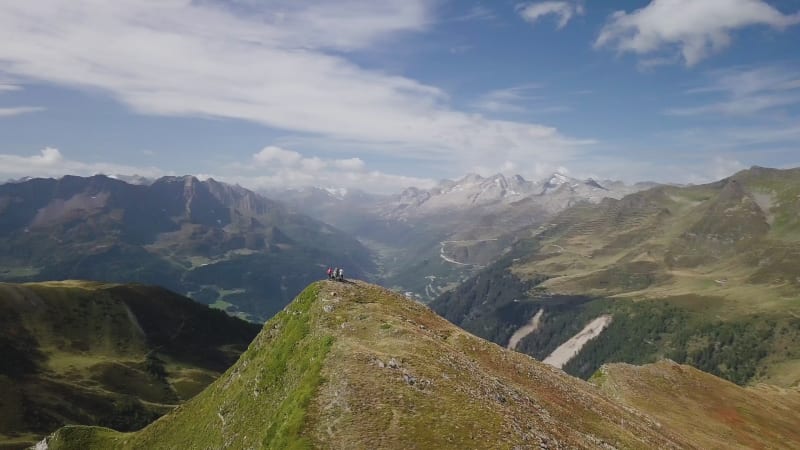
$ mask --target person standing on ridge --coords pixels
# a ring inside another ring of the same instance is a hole
[[[343,269],[341,268],[339,268],[338,273],[338,277],[339,281],[344,281],[343,273]]]
[[[333,279],[333,269],[330,267],[328,267],[327,272],[327,276],[329,280]]]

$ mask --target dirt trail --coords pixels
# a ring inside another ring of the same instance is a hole
[[[544,310],[540,309],[530,320],[527,324],[518,329],[510,338],[507,347],[508,349],[515,350],[520,341],[538,329],[540,325],[542,315]]]
[[[610,324],[612,320],[612,315],[604,315],[596,318],[588,324],[577,334],[560,346],[547,357],[543,362],[558,368],[561,368],[575,356],[578,354],[586,343],[600,335]]]

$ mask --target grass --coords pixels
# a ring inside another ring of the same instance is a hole
[[[522,444],[532,447],[596,448],[607,444],[619,448],[685,448],[697,444],[665,418],[657,424],[617,396],[625,392],[602,394],[599,389],[516,352],[512,352],[460,330],[421,305],[379,287],[358,283],[318,282],[304,291],[296,300],[269,322],[236,364],[205,391],[145,429],[134,433],[116,433],[101,428],[63,429],[50,442],[52,448],[150,448],[154,449],[255,448],[284,449],[327,448],[488,448],[511,449]],[[759,414],[740,413],[743,426],[761,426]],[[711,376],[723,396],[741,389]],[[616,381],[610,374],[600,374],[593,380],[604,386]],[[669,405],[676,417],[692,404]],[[668,392],[668,383],[648,382],[648,386]],[[785,411],[785,421],[797,419],[797,408]],[[730,438],[733,445],[750,436],[740,433]],[[791,438],[796,431],[780,428],[778,433]]]
[[[796,426],[797,421],[796,412],[800,406],[800,391],[770,387],[742,388],[687,366],[681,366],[671,362],[661,362],[642,367],[614,364],[605,367],[590,380],[602,390],[624,404],[648,414],[665,427],[681,430],[694,446],[701,448],[794,448],[800,440],[800,433]]]
[[[263,332],[242,356],[239,362],[208,388],[173,413],[138,433],[115,435],[117,448],[198,448],[231,446],[236,447],[256,446],[273,449],[296,449],[311,448],[311,442],[302,434],[309,402],[323,378],[320,374],[322,365],[333,342],[332,337],[314,329],[319,308],[312,308],[318,296],[318,286],[314,285],[302,292],[294,303],[265,324],[264,329],[274,333]]]
[[[91,448],[105,449],[118,448],[121,443],[120,434],[107,428],[97,427],[67,426],[60,429],[48,443],[49,448],[65,450],[83,450]]]

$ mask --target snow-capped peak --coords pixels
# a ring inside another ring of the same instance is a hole
[[[336,197],[340,199],[344,198],[347,195],[348,191],[346,188],[338,188],[326,187],[322,189],[332,196]]]
[[[570,182],[570,178],[560,173],[556,172],[549,179],[547,183],[548,184],[556,186]]]

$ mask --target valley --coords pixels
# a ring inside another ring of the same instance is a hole
[[[337,227],[355,237],[374,252],[380,270],[378,278],[381,283],[426,303],[453,288],[502,256],[519,237],[520,231],[543,224],[560,212],[576,204],[594,204],[605,198],[616,198],[654,186],[651,182],[628,185],[614,181],[580,180],[556,173],[542,180],[530,181],[518,175],[508,177],[501,174],[485,177],[473,173],[456,180],[444,180],[432,189],[409,188],[397,195],[377,195],[354,191],[313,188],[268,191],[267,195],[280,199],[294,209]]]

